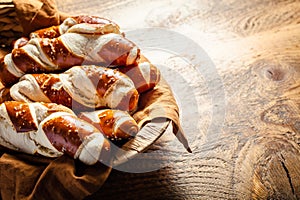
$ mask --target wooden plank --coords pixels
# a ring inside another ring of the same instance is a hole
[[[161,57],[156,60],[170,67],[163,71],[179,99],[182,113],[182,124],[191,143],[193,154],[186,153],[178,143],[169,139],[157,141],[152,148],[146,151],[155,154],[149,154],[148,160],[162,165],[158,170],[146,173],[130,173],[114,170],[103,187],[88,199],[232,199],[300,199],[300,169],[298,164],[300,157],[299,109],[300,47],[300,2],[296,0],[283,1],[279,0],[253,1],[232,0],[228,1],[173,1],[169,0],[123,1],[116,0],[106,1],[67,0],[58,2],[58,6],[63,12],[95,14],[110,18],[119,23],[124,31],[147,27],[159,27],[175,31],[192,39],[206,51],[214,63],[224,87],[214,86],[212,90],[225,93],[225,100],[217,96],[212,97],[207,89],[207,82],[187,65],[174,57]],[[213,106],[212,98],[224,101],[226,113],[221,131],[215,128],[223,121],[213,121],[223,117],[222,113],[211,114]],[[139,164],[147,163],[147,158],[141,158]],[[180,83],[188,83],[188,87],[179,87]]]

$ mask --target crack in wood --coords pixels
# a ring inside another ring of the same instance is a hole
[[[290,186],[291,189],[293,194],[295,195],[295,191],[292,181],[289,171],[284,162],[285,161],[280,161],[283,168],[286,173],[286,175],[288,179]],[[282,159],[285,160],[282,154],[281,155]]]

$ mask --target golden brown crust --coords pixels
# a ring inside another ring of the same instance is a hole
[[[32,73],[43,72],[47,71],[37,62],[22,48],[12,49],[12,59],[14,63],[17,67],[20,70],[25,73]]]
[[[36,123],[35,123],[30,111],[29,106],[27,103],[23,103],[14,101],[7,101],[9,102],[5,102],[6,109],[9,117],[15,128],[17,132],[25,132],[37,130],[37,126]]]
[[[63,87],[55,88],[53,85],[60,82],[60,80],[59,78],[49,74],[33,74],[33,76],[39,85],[44,94],[49,98],[51,102],[55,102],[55,103],[64,105],[68,107],[72,107],[72,99],[70,95],[65,91]]]
[[[119,80],[118,76],[115,75],[120,72],[114,71],[111,74],[111,69],[104,70],[97,70],[97,66],[82,66],[82,68],[86,73],[87,76],[91,81],[94,85],[97,90],[98,95],[101,97],[103,97],[108,89],[118,80]]]
[[[106,64],[111,65],[118,65],[116,66],[126,65],[127,61],[127,59],[131,50],[137,46],[134,43],[127,39],[123,37],[119,37],[117,38],[113,38],[107,43],[98,51],[98,55],[104,59]],[[138,50],[137,55],[139,55],[139,48]]]
[[[71,18],[73,18],[77,23],[81,23],[96,24],[107,24],[111,23],[116,25],[113,21],[109,20],[108,19],[97,16],[80,15],[76,16],[72,16]]]
[[[124,122],[121,124],[120,125],[117,129],[115,133],[115,135],[119,138],[128,139],[135,136],[138,133],[139,129],[135,121],[133,120],[129,120],[125,122]]]
[[[118,68],[119,71],[125,74],[129,77],[130,77],[139,93],[142,93],[149,90],[154,88],[156,86],[160,79],[160,73],[158,69],[145,57],[142,54],[139,60],[138,60],[136,64],[128,66],[123,66]],[[146,80],[143,73],[146,73],[141,70],[141,65],[143,65],[143,63],[147,63],[149,67],[146,72],[149,73],[149,80]]]
[[[65,115],[51,119],[44,123],[42,128],[51,143],[57,150],[73,157],[76,153],[83,140],[88,136],[98,131],[90,125],[85,122],[80,120],[75,116]]]
[[[85,107],[79,103],[72,98],[66,91],[63,86],[58,88],[52,86],[58,83],[59,85],[61,81],[59,78],[50,74],[32,74],[39,86],[42,91],[49,99],[52,102],[63,105],[69,108],[73,108],[75,110],[81,109]]]
[[[11,85],[19,80],[19,77],[17,77],[10,72],[9,72],[7,67],[4,61],[4,59],[3,57],[0,61],[0,79],[2,84],[7,87],[11,86]]]
[[[76,65],[80,65],[84,62],[84,58],[76,55],[69,51],[65,46],[61,40],[61,38],[56,38],[52,39],[46,38],[42,38],[44,39],[40,39],[40,46],[48,58],[53,64],[59,66],[60,70],[64,70]]]
[[[34,37],[47,38],[56,38],[60,36],[59,27],[60,26],[53,26],[46,28],[35,31],[31,34],[33,34],[36,36]]]
[[[113,112],[113,111],[108,109],[98,115],[99,122],[97,121],[93,121],[89,118],[82,114],[78,117],[90,123],[96,127],[101,132],[107,137],[109,138],[113,138],[115,137],[113,127],[115,122],[115,118]]]
[[[119,110],[109,109],[105,109],[103,110],[99,110],[91,112],[83,112],[78,115],[79,118],[84,120],[88,122],[94,126],[108,138],[114,140],[121,140],[125,139],[126,140],[136,135],[139,129],[137,124],[134,120],[128,113]]]
[[[137,107],[139,96],[139,94],[137,90],[135,89],[133,90],[132,90],[125,95],[122,99],[119,104],[116,108],[121,110],[128,111],[134,111]]]
[[[148,84],[143,75],[141,72],[140,67],[139,69],[138,65],[133,65],[129,66],[123,66],[117,69],[120,71],[125,74],[129,77],[131,78],[131,79],[134,83],[135,87],[138,91],[139,93],[143,93],[141,92],[148,90]]]

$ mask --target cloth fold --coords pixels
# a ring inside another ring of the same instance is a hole
[[[47,199],[82,199],[98,190],[106,180],[112,168],[99,163],[93,166],[87,166],[72,159],[66,156],[62,156],[55,159],[34,156],[18,153],[11,152],[7,153],[8,150],[0,149],[0,187],[1,197],[3,200],[8,199],[43,199],[47,196]]]
[[[60,13],[58,12],[55,0],[31,0],[27,1],[21,0],[13,0],[13,1],[19,22],[23,29],[23,33],[25,37],[26,36],[30,33],[38,29],[44,28],[60,24],[61,20],[61,16],[65,17],[65,15],[60,15]]]
[[[0,192],[2,200],[11,199],[64,199],[81,199],[97,191],[104,183],[110,173],[111,168],[100,163],[93,166],[87,166],[66,156],[62,156],[55,159],[29,155],[21,153],[9,151],[0,147]],[[187,150],[190,150],[183,132],[180,125],[179,114],[179,109],[170,88],[163,78],[155,89],[144,93],[140,96],[139,109],[133,116],[141,126],[150,121],[159,118],[167,118],[172,120],[174,132],[179,140],[183,143]],[[54,0],[30,0],[26,1],[18,0],[14,0],[14,4],[16,8],[17,15],[24,30],[24,36],[33,31],[42,28],[57,25],[69,15],[58,11]],[[5,51],[0,51],[0,54],[5,53]]]
[[[146,123],[155,119],[159,118],[163,118],[170,119],[172,122],[173,128],[173,132],[176,136],[178,140],[182,143],[186,150],[191,153],[192,152],[190,148],[186,137],[181,126],[179,114],[179,110],[178,106],[171,89],[167,82],[162,77],[159,83],[154,89],[144,93],[140,96],[139,103],[139,109],[133,116],[137,123],[141,127]]]

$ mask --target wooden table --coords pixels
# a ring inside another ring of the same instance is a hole
[[[214,65],[209,67],[205,63],[192,67],[193,62],[191,55],[177,55],[165,51],[161,54],[155,54],[151,48],[146,49],[145,54],[156,63],[163,66],[162,72],[173,88],[181,109],[183,127],[189,139],[193,153],[187,153],[177,141],[168,134],[154,145],[148,152],[153,152],[147,160],[159,161],[158,170],[145,173],[131,173],[113,170],[103,188],[88,199],[247,199],[300,199],[300,80],[300,1],[296,0],[283,1],[279,0],[255,0],[251,1],[233,0],[212,1],[208,0],[184,1],[158,0],[147,0],[143,1],[127,0],[123,1],[117,0],[104,1],[98,0],[65,0],[57,2],[59,9],[72,14],[91,14],[104,16],[118,22],[125,32],[146,28],[169,30],[192,40],[207,53]],[[160,37],[156,36],[152,40],[159,41]],[[194,50],[188,48],[187,53]],[[186,56],[191,60],[183,60]],[[210,68],[207,74],[205,68]]]

